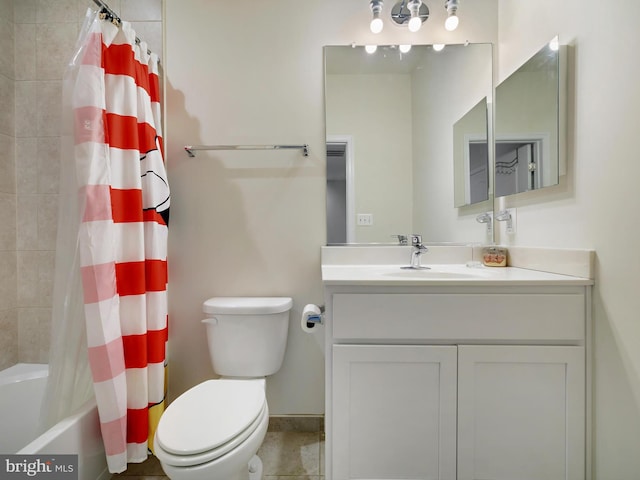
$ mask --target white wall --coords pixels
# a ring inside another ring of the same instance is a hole
[[[267,395],[272,414],[319,413],[324,411],[322,334],[304,335],[298,327],[302,307],[309,302],[321,303],[320,246],[325,244],[325,189],[323,67],[322,46],[340,44],[391,43],[494,42],[497,38],[497,0],[476,0],[461,6],[466,15],[457,31],[449,34],[442,27],[447,11],[434,3],[426,26],[417,35],[388,23],[378,37],[369,32],[370,11],[368,1],[320,0],[248,0],[241,2],[201,0],[165,1],[166,45],[164,64],[167,78],[167,161],[172,190],[172,215],[170,229],[170,397],[212,375],[201,320],[201,302],[213,295],[291,295],[294,300],[289,342],[283,370],[269,379]],[[182,150],[184,144],[266,144],[308,142],[311,154],[306,160],[296,152],[253,152],[199,153],[196,159],[188,159]]]
[[[597,275],[594,295],[595,363],[595,460],[594,467],[596,480],[630,480],[639,478],[640,464],[640,252],[637,241],[640,236],[640,197],[638,185],[638,112],[640,108],[640,66],[636,53],[640,38],[637,20],[640,16],[640,1],[622,0],[614,3],[595,0],[539,0],[533,1],[499,0],[499,75],[502,80],[555,35],[559,34],[561,44],[571,44],[568,122],[568,173],[559,186],[507,199],[500,204],[517,207],[517,234],[512,238],[502,235],[502,243],[515,245],[595,248],[597,255]]]

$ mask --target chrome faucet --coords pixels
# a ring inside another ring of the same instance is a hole
[[[422,243],[422,239],[421,235],[411,234],[410,239],[412,248],[411,259],[411,265],[404,267],[400,268],[407,269],[412,269],[416,270],[421,269],[428,269],[431,267],[423,266],[421,264],[421,255],[427,252],[428,248]]]
[[[486,212],[476,216],[476,222],[486,224],[486,231],[487,235],[491,235],[493,226],[492,223],[492,213],[488,212]]]
[[[505,210],[500,210],[495,216],[495,220],[500,221],[506,221],[507,231],[507,233],[513,233],[513,218],[510,211],[507,209],[503,209]]]

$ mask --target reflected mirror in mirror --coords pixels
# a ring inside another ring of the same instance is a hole
[[[495,106],[495,196],[499,197],[538,189],[558,184],[560,175],[564,173],[563,136],[562,102],[564,102],[563,80],[564,48],[559,47],[557,37],[546,45],[515,72],[496,87]]]
[[[436,51],[429,45],[413,45],[408,52],[402,53],[397,45],[379,46],[373,54],[367,54],[363,46],[325,46],[325,102],[327,145],[327,244],[362,243],[395,243],[394,235],[416,233],[429,242],[486,242],[485,231],[474,219],[479,211],[492,210],[491,201],[486,200],[486,205],[466,215],[454,208],[454,189],[452,183],[454,164],[453,142],[454,124],[492,91],[492,44],[467,44],[463,45],[448,45],[441,51]]]
[[[454,125],[454,207],[461,207],[487,201],[489,197],[490,187],[488,139],[488,104],[486,96],[458,121]]]

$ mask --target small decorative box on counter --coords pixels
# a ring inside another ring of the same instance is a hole
[[[507,249],[504,247],[492,246],[484,247],[482,251],[482,261],[485,266],[498,267],[502,267],[506,266],[507,262]]]

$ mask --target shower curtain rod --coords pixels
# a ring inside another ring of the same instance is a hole
[[[113,21],[115,21],[116,25],[121,26],[122,22],[121,18],[105,3],[101,0],[93,0],[95,4],[102,8],[100,13],[106,14],[108,18],[109,18]],[[140,44],[141,41],[136,35],[135,40],[136,44]],[[152,52],[147,49],[147,53],[150,55]]]

